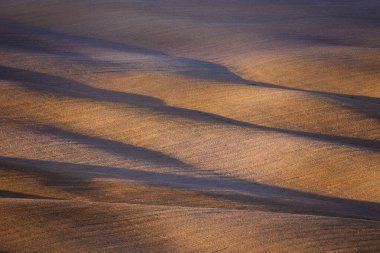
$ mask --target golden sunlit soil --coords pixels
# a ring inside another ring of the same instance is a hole
[[[81,1],[35,0],[5,0],[0,2],[0,237],[0,252],[336,252],[378,252],[380,248],[380,4],[376,0],[355,1],[311,0],[236,0],[187,1],[183,0],[90,0]]]

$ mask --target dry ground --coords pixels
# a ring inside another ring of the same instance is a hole
[[[380,252],[380,1],[288,0],[123,0],[2,0],[0,7],[0,252],[365,252]]]

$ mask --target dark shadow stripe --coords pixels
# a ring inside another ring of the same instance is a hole
[[[268,206],[272,206],[274,211],[331,216],[337,217],[356,218],[380,221],[380,204],[372,202],[329,197],[311,193],[307,193],[289,189],[252,182],[242,179],[226,176],[216,175],[205,177],[196,177],[188,175],[181,175],[143,171],[127,168],[118,168],[85,164],[78,164],[8,157],[0,157],[0,163],[4,166],[20,166],[49,169],[68,173],[80,172],[86,174],[91,178],[126,179],[135,181],[154,186],[205,192],[228,192],[233,200],[240,200],[246,203],[250,202],[255,203],[262,203]],[[219,194],[218,197],[229,199]]]
[[[309,138],[318,141],[328,142],[340,145],[347,145],[355,147],[376,150],[380,148],[380,141],[374,140],[369,140],[351,137],[345,137],[322,134],[268,127],[240,121],[225,117],[216,114],[166,105],[164,101],[150,96],[114,91],[92,87],[82,83],[51,75],[31,71],[8,67],[0,66],[0,80],[6,80],[16,82],[20,85],[29,89],[49,93],[56,96],[65,96],[75,98],[103,101],[113,103],[124,103],[130,105],[152,110],[152,111],[189,120],[211,123],[224,124],[249,128],[259,130],[277,132],[296,136]]]

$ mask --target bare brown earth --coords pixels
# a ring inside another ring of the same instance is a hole
[[[82,0],[1,0],[0,8],[0,252],[380,252],[380,2],[376,0],[353,1],[317,0],[190,0]]]

